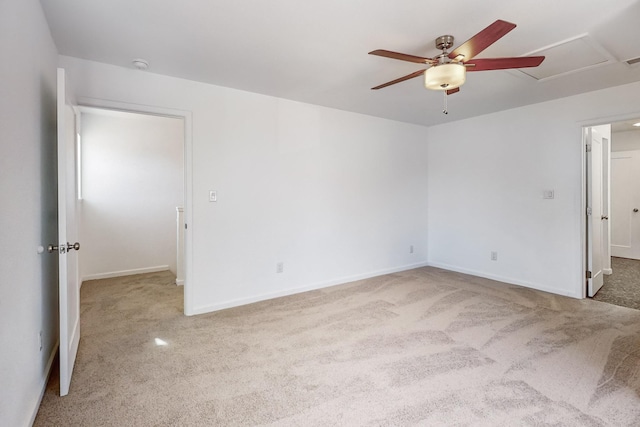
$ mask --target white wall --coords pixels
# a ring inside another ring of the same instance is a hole
[[[182,119],[118,112],[94,112],[82,113],[82,180],[81,231],[82,251],[80,255],[81,276],[85,279],[141,272],[156,268],[168,267],[176,274],[176,206],[182,206],[184,201],[183,158],[184,124]]]
[[[640,90],[640,83],[623,86],[529,106],[429,128],[428,170],[429,174],[428,252],[430,264],[576,297],[582,297],[583,282],[581,237],[582,227],[582,150],[581,125],[606,123],[640,111],[637,101]],[[543,200],[543,190],[555,190],[555,200]],[[490,251],[498,251],[498,261],[490,261]]]
[[[612,133],[611,138],[611,150],[612,152],[640,150],[640,131],[626,131],[622,132],[618,132]]]
[[[67,57],[60,57],[81,102],[93,102],[90,98],[190,111],[192,115],[193,155],[193,218],[188,231],[192,232],[193,263],[192,284],[187,270],[187,310],[192,303],[193,314],[305,289],[318,287],[422,264],[426,261],[427,168],[425,128],[256,94]],[[218,203],[208,202],[208,190],[218,191]],[[276,274],[277,262],[284,262],[284,273]],[[415,253],[409,254],[409,245],[414,245]]]
[[[0,426],[28,426],[37,409],[57,340],[57,255],[37,254],[37,246],[57,242],[56,217],[56,75],[57,53],[39,2],[35,0],[3,0],[0,4],[0,130],[0,198],[2,202],[0,213],[0,271],[2,275],[0,282]],[[43,331],[43,349],[40,351],[38,333]]]

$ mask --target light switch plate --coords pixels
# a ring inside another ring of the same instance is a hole
[[[216,191],[210,191],[209,194],[209,201],[212,202],[217,202],[217,196]]]
[[[544,190],[543,193],[543,199],[554,199],[554,190]]]

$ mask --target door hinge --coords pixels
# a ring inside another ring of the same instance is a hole
[[[586,152],[590,152],[592,151],[592,147],[591,144],[587,144],[586,147]]]
[[[586,215],[590,216],[591,214],[592,216],[592,209],[591,207],[587,207],[586,211]]]
[[[592,272],[590,271],[586,271],[586,277],[587,279],[591,279],[592,277]]]
[[[185,231],[187,228],[187,224],[185,222]]]

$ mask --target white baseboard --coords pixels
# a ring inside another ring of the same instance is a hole
[[[322,282],[315,283],[299,287],[242,298],[232,300],[212,305],[197,307],[187,315],[197,315],[258,302],[271,299],[334,286],[360,280],[392,273],[404,271],[426,266],[426,261],[414,264],[355,275],[340,278]]]
[[[176,285],[179,286],[183,286],[184,284],[184,279],[176,279],[175,282]]]
[[[34,422],[40,407],[51,374],[53,363],[59,347],[59,340],[54,346],[52,350],[46,365],[45,370],[45,374],[39,397],[33,409],[29,424],[27,425],[32,426]]]
[[[158,266],[142,268],[101,273],[88,275],[83,277],[82,281],[102,279],[133,275],[140,274],[156,272],[164,271],[169,270],[169,265],[162,265]]]
[[[492,274],[480,271],[468,269],[437,262],[429,262],[428,266],[439,268],[446,270],[453,271],[474,276],[485,278],[497,281],[520,286],[537,290],[578,299],[582,299],[583,297],[581,293],[579,294],[574,292],[555,289],[547,286],[531,282],[524,281],[499,275]]]

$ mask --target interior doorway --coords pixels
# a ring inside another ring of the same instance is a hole
[[[584,128],[585,146],[585,184],[586,218],[585,263],[587,267],[585,287],[585,295],[601,301],[632,308],[640,309],[640,118],[631,118],[623,121],[613,121],[609,124]],[[593,157],[593,150],[598,145],[593,143],[593,130],[605,133],[601,140],[608,140],[608,147],[604,144],[602,150]],[[602,284],[599,290],[595,272],[588,268],[598,269],[598,262],[602,265]],[[598,177],[597,167],[594,175],[594,160],[599,154],[602,158],[601,176]],[[602,192],[602,212],[595,212],[598,208],[593,199],[597,195],[598,191]],[[600,226],[604,237],[599,244],[597,233]],[[600,214],[601,222],[596,218]],[[603,257],[597,253],[602,251]]]
[[[184,117],[81,106],[78,171],[80,234],[83,241],[83,251],[79,260],[82,280],[106,279],[148,273],[169,271],[175,276],[174,283],[178,285],[186,284],[183,267],[185,256],[184,236],[186,199],[185,182],[186,125]]]

